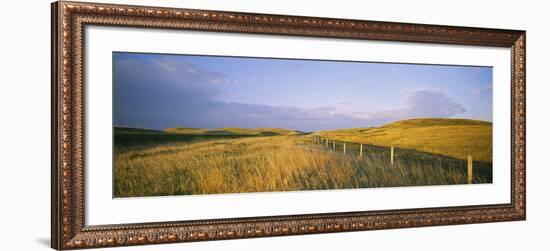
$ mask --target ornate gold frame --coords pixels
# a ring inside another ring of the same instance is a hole
[[[179,9],[70,2],[57,2],[52,4],[52,206],[52,248],[59,249],[89,248],[100,247],[259,237],[414,227],[521,220],[526,219],[525,148],[526,123],[525,94],[526,66],[525,31],[491,29],[337,19]],[[85,226],[84,173],[84,120],[83,107],[85,103],[83,92],[84,30],[85,25],[100,25],[225,32],[249,33],[333,38],[435,43],[505,47],[511,49],[512,135],[511,204],[485,205],[419,209],[411,209],[282,216],[241,218],[96,226]]]

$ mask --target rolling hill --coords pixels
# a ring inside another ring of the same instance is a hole
[[[163,131],[169,133],[185,134],[189,134],[216,135],[245,135],[268,136],[281,136],[302,135],[306,133],[294,130],[279,128],[221,128],[213,129],[191,128],[187,128],[180,127],[176,128],[168,128]]]
[[[162,131],[151,129],[139,128],[129,127],[125,127],[115,126],[114,129],[114,133],[117,134],[155,134],[162,133]]]
[[[464,119],[441,119],[424,118],[420,119],[413,119],[394,122],[380,127],[344,129],[340,130],[321,131],[314,134],[327,138],[338,140],[383,146],[393,146],[449,156],[461,159],[467,158],[467,155],[472,155],[475,161],[488,162],[492,162],[492,123],[483,121]]]

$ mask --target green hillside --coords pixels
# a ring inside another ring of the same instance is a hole
[[[114,129],[115,134],[155,134],[162,133],[162,131],[150,129],[141,128],[123,127],[115,126]]]

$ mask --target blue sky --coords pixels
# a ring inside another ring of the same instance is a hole
[[[450,118],[465,118],[492,121],[492,67],[378,63],[283,59],[201,56],[128,53],[113,52],[114,125],[161,129],[171,127],[196,127],[205,128],[238,127],[250,128],[259,127],[279,127],[306,131],[375,126],[398,120],[423,117]]]

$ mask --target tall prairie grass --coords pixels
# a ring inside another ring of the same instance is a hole
[[[440,161],[427,161],[420,159],[409,158],[401,160],[398,157],[392,166],[388,154],[367,154],[362,157],[333,151],[313,142],[309,136],[273,136],[271,137],[255,137],[186,142],[131,148],[127,147],[115,147],[114,170],[114,197],[123,197],[202,194],[257,192],[310,190],[341,189],[377,187],[461,184],[467,183],[466,168],[442,166]],[[476,183],[486,183],[491,181],[482,176],[474,177]]]

